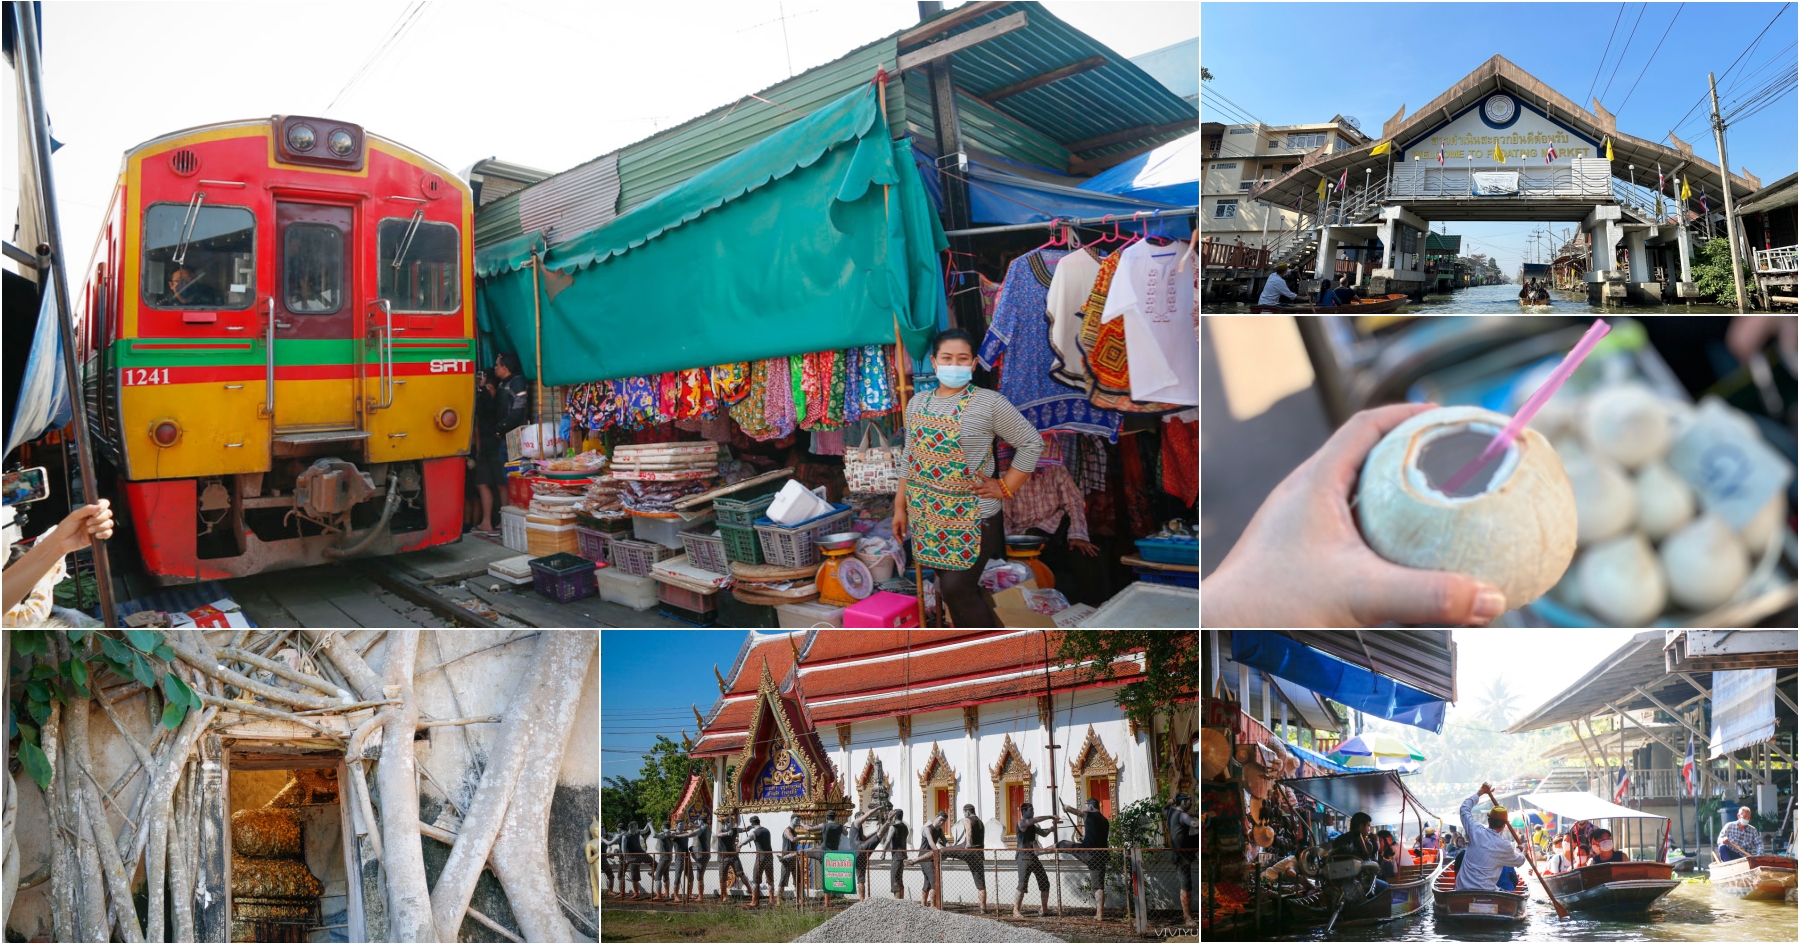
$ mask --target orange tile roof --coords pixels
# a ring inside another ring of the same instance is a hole
[[[803,665],[814,666],[841,659],[867,657],[893,651],[905,651],[909,645],[915,649],[932,644],[967,638],[996,635],[1007,631],[953,630],[859,630],[817,634],[803,651]]]
[[[913,645],[910,658],[906,649],[892,651],[873,662],[847,661],[848,665],[818,666],[809,656],[801,661],[801,685],[808,702],[859,692],[872,693],[931,685],[1010,672],[1042,670],[1045,662],[1045,639],[1033,631],[1025,635],[1004,635],[945,649],[929,649]],[[1050,657],[1054,660],[1059,641],[1052,639],[1048,643]]]
[[[840,722],[871,720],[897,715],[936,711],[1010,699],[1027,698],[1044,694],[1045,676],[1040,672],[1017,678],[984,682],[978,680],[923,692],[905,690],[826,705],[810,699],[809,710],[816,725],[822,727]],[[1106,681],[1084,681],[1079,670],[1069,669],[1050,673],[1050,688],[1058,693],[1100,686],[1118,686],[1141,679],[1143,674],[1136,664],[1117,666],[1115,679]]]

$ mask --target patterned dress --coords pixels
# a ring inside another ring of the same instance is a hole
[[[994,316],[979,352],[979,362],[992,369],[1004,354],[998,390],[1041,432],[1056,430],[1096,434],[1116,439],[1124,418],[1118,412],[1095,407],[1084,391],[1056,381],[1051,374],[1056,358],[1050,344],[1047,300],[1055,264],[1069,253],[1062,250],[1038,250],[1013,260],[994,309]]]
[[[1130,396],[1130,381],[1124,319],[1116,318],[1109,322],[1101,322],[1105,302],[1122,257],[1122,252],[1115,252],[1104,260],[1088,302],[1082,309],[1080,345],[1086,366],[1087,400],[1095,407],[1122,413],[1160,414],[1189,409],[1182,405],[1135,401]]]

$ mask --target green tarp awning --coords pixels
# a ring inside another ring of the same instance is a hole
[[[897,328],[914,357],[921,357],[943,302],[936,255],[947,243],[914,169],[909,143],[888,140],[872,83],[792,124],[606,224],[549,249],[540,279],[545,384],[561,385],[892,341]],[[477,254],[482,314],[500,349],[517,351],[528,375],[535,376],[533,272],[528,263],[535,237],[528,235]]]

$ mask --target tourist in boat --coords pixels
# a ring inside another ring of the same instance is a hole
[[[1717,850],[1720,861],[1728,861],[1742,857],[1761,855],[1763,851],[1763,842],[1759,832],[1751,825],[1751,808],[1745,806],[1739,808],[1738,819],[1725,827],[1720,833],[1717,844]]]
[[[1379,866],[1382,880],[1391,880],[1397,875],[1398,869],[1397,857],[1399,852],[1397,844],[1391,830],[1383,829],[1377,832]]]
[[[1337,307],[1335,290],[1332,288],[1334,279],[1327,278],[1322,281],[1316,305],[1323,307]]]
[[[1548,859],[1546,873],[1557,873],[1566,872],[1574,868],[1574,864],[1570,851],[1569,839],[1566,833],[1556,837],[1552,844],[1552,852]]]
[[[1371,884],[1368,898],[1373,899],[1384,893],[1390,884],[1378,876],[1380,868],[1379,845],[1371,830],[1372,818],[1365,812],[1357,812],[1351,817],[1349,829],[1332,842],[1331,852],[1333,856],[1350,856],[1365,861],[1364,875],[1370,877]]]
[[[1484,823],[1485,829],[1478,827],[1474,814],[1474,805],[1481,796],[1491,791],[1490,785],[1484,783],[1476,794],[1472,795],[1460,806],[1459,817],[1469,845],[1458,868],[1455,888],[1459,890],[1482,890],[1493,889],[1511,892],[1515,889],[1517,878],[1516,868],[1527,862],[1529,853],[1522,853],[1507,835],[1507,810],[1497,804],[1489,810]]]
[[[1629,857],[1624,851],[1615,849],[1615,843],[1609,830],[1601,829],[1593,833],[1590,845],[1590,864],[1625,862],[1629,862]]]
[[[1329,304],[1336,306],[1342,306],[1354,303],[1358,300],[1356,289],[1347,280],[1331,291],[1332,300]]]
[[[1288,286],[1285,280],[1285,275],[1289,267],[1286,263],[1276,265],[1274,273],[1269,274],[1256,305],[1281,305],[1283,299],[1295,299],[1299,298]]]

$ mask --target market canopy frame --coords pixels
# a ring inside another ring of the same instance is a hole
[[[1523,796],[1519,799],[1556,815],[1574,820],[1623,819],[1656,819],[1669,820],[1666,816],[1623,807],[1587,792],[1550,792]]]
[[[1426,820],[1441,820],[1407,788],[1396,771],[1378,771],[1367,773],[1326,775],[1310,778],[1282,780],[1278,782],[1346,816],[1360,812],[1367,813],[1375,825],[1402,824],[1405,811],[1414,810]]]

